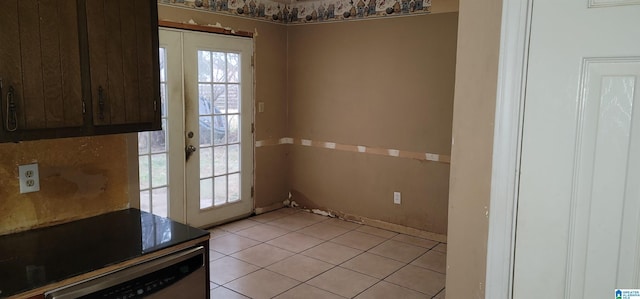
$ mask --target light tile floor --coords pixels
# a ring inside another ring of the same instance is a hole
[[[295,209],[285,208],[216,227],[211,230],[211,298],[279,298],[404,298],[432,298],[441,299],[445,297],[446,244],[318,215]]]

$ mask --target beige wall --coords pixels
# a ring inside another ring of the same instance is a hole
[[[96,215],[106,212],[123,209],[128,206],[128,191],[126,141],[124,135],[111,135],[109,136],[73,138],[0,144],[0,216],[0,234],[8,233]],[[40,181],[40,192],[19,194],[18,165],[34,163],[39,163]]]
[[[448,298],[484,298],[488,227],[488,209],[490,202],[490,191],[492,164],[493,137],[497,83],[502,0],[481,1],[471,0],[461,0],[460,5],[460,19],[458,33],[458,44],[456,82],[454,106],[452,155],[449,202],[449,225],[447,263],[447,279],[446,286]]]
[[[457,24],[457,12],[419,16],[289,27],[289,121],[291,137],[322,141],[446,155],[450,153]],[[325,208],[446,235],[449,164],[402,158],[345,152],[294,145],[291,149],[291,167],[290,180],[295,199],[304,205]],[[402,205],[393,205],[393,191],[403,192]]]
[[[256,113],[255,120],[256,132],[255,136],[256,140],[277,139],[287,136],[287,111],[286,94],[287,84],[286,79],[287,27],[279,24],[227,16],[196,10],[163,5],[159,5],[159,19],[180,22],[185,22],[192,20],[199,24],[203,25],[220,23],[224,27],[253,32],[257,30],[257,35],[254,39],[255,43],[255,96],[256,102],[264,102],[265,108],[264,113]],[[261,147],[256,149],[255,156],[255,207],[266,207],[275,203],[282,202],[287,196],[289,190],[288,177],[288,161],[286,147],[282,146],[275,147]]]
[[[220,24],[240,30],[256,31],[256,102],[265,102],[265,112],[256,114],[256,140],[276,140],[282,137],[301,137],[318,140],[448,155],[450,150],[451,122],[456,39],[457,13],[450,13],[303,26],[288,26],[159,5],[159,18],[181,22],[192,20],[200,24]],[[265,207],[282,201],[290,190],[300,199],[323,207],[442,234],[447,234],[447,200],[449,164],[285,145],[256,148],[256,207]],[[89,216],[126,207],[128,200],[127,153],[126,138],[121,135],[26,142],[16,144],[0,144],[0,213],[7,216],[0,220],[0,234]],[[17,193],[17,164],[40,162],[42,190],[36,193],[21,195]],[[434,3],[433,12],[448,12],[457,10],[457,0]],[[392,191],[403,191],[403,205],[392,204]]]
[[[459,0],[438,0],[432,2],[432,13],[441,13],[454,12],[458,12],[459,10]]]
[[[304,138],[314,140],[449,155],[450,146],[457,21],[457,12],[458,0],[445,0],[434,3],[432,15],[298,26],[286,26],[168,6],[159,5],[159,18],[183,22],[191,19],[200,24],[220,24],[241,30],[256,31],[256,102],[265,102],[265,112],[256,114],[257,140],[276,140],[282,137]],[[265,207],[282,201],[290,190],[299,202],[314,207],[322,207],[446,235],[447,231],[449,164],[388,157],[365,155],[286,145],[260,147],[256,149],[256,207]],[[403,191],[403,204],[399,206],[392,204],[392,191]],[[350,178],[349,184],[345,185],[345,178]]]

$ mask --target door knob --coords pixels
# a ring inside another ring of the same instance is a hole
[[[186,157],[185,157],[187,161],[196,150],[196,147],[192,145],[188,145],[185,149]]]

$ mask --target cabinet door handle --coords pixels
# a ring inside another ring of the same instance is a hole
[[[105,104],[104,97],[104,90],[101,85],[100,87],[99,85],[98,92],[98,97],[99,113],[99,117],[102,121],[104,118],[104,108]]]
[[[15,92],[13,86],[9,86],[9,89],[7,93],[7,105],[6,130],[10,132],[14,132],[18,129],[17,116],[17,109],[14,98]]]

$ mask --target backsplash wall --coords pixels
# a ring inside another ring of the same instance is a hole
[[[126,139],[125,135],[109,135],[107,136],[71,138],[0,144],[0,216],[0,235],[60,223],[122,209],[128,207],[128,185]],[[40,192],[19,194],[18,165],[38,163],[40,176]]]

